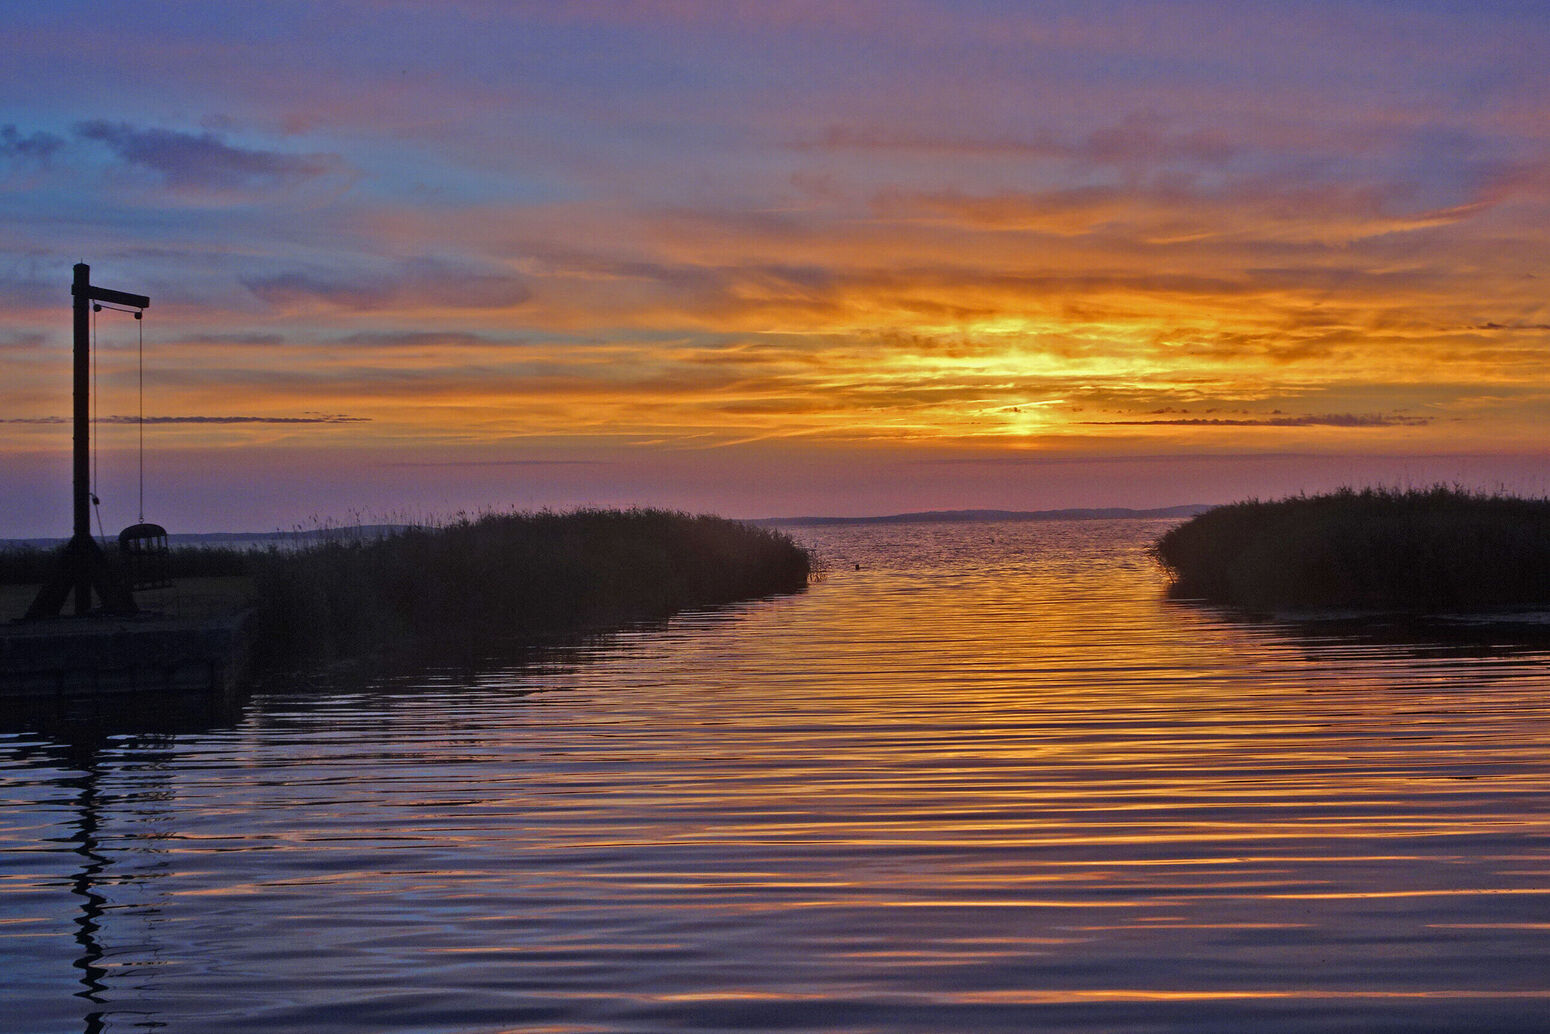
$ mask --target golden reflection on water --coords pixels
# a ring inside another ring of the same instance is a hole
[[[1550,733],[1544,653],[1499,646],[1406,645],[1233,620],[1167,601],[1142,548],[1160,525],[1099,523],[825,529],[832,574],[805,594],[631,631],[539,663],[258,696],[237,723],[148,748],[123,737],[100,750],[106,1009],[191,1029],[492,1030],[1100,1030],[1450,1029],[1540,1030],[1550,1025]],[[6,768],[3,853],[12,900],[0,944],[19,955],[53,936],[18,972],[38,1013],[71,1030],[72,944],[59,938],[68,858],[35,846],[72,819],[57,787],[70,766],[39,746]]]

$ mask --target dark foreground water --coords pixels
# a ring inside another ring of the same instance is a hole
[[[807,593],[642,629],[523,667],[261,693],[230,714],[116,718],[99,734],[12,716],[0,735],[0,1026],[5,1031],[1037,1031],[1538,1031],[1550,1029],[1550,672],[1540,651],[1378,643],[1240,623],[1161,599],[1161,581],[1141,551],[1162,525],[1109,522],[830,530],[819,533],[834,573]]]

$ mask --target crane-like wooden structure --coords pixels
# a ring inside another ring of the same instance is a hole
[[[143,311],[151,303],[148,297],[91,285],[89,265],[82,263],[73,267],[73,497],[74,521],[72,537],[60,554],[59,564],[53,576],[41,588],[24,618],[29,619],[57,617],[72,591],[75,595],[75,614],[84,615],[91,611],[92,594],[95,589],[105,612],[118,615],[134,615],[138,610],[128,584],[90,535],[90,329],[92,304],[104,302]]]

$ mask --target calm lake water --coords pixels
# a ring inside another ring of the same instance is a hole
[[[519,666],[269,690],[223,712],[112,718],[98,733],[12,716],[0,730],[0,1026],[9,1031],[637,1032],[658,1031],[1542,1031],[1550,1028],[1550,655],[1525,649],[1384,643],[1240,621],[1162,599],[1163,581],[1142,550],[1167,525],[1134,521],[839,528],[800,533],[831,558],[832,573],[808,592],[634,630]]]

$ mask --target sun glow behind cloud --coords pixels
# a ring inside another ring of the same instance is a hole
[[[21,484],[69,448],[53,418],[68,411],[68,265],[86,257],[98,283],[152,294],[149,400],[158,446],[216,469],[300,448],[322,483],[327,465],[612,463],[660,476],[534,488],[533,502],[705,500],[746,514],[797,507],[803,461],[878,472],[869,500],[1010,505],[1118,500],[1095,467],[1088,498],[1050,498],[980,467],[900,468],[915,461],[1328,455],[1341,474],[1392,471],[1350,457],[1542,457],[1550,326],[1541,277],[1550,213],[1550,92],[1541,73],[1548,16],[1519,4],[1052,4],[853,3],[824,7],[673,2],[419,6],[360,2],[223,11],[178,4],[114,31],[40,7],[20,13],[19,45],[0,114],[5,450]],[[127,331],[103,322],[100,406],[124,416],[134,403]],[[444,482],[438,501],[488,499]],[[110,425],[104,449],[128,447]]]

